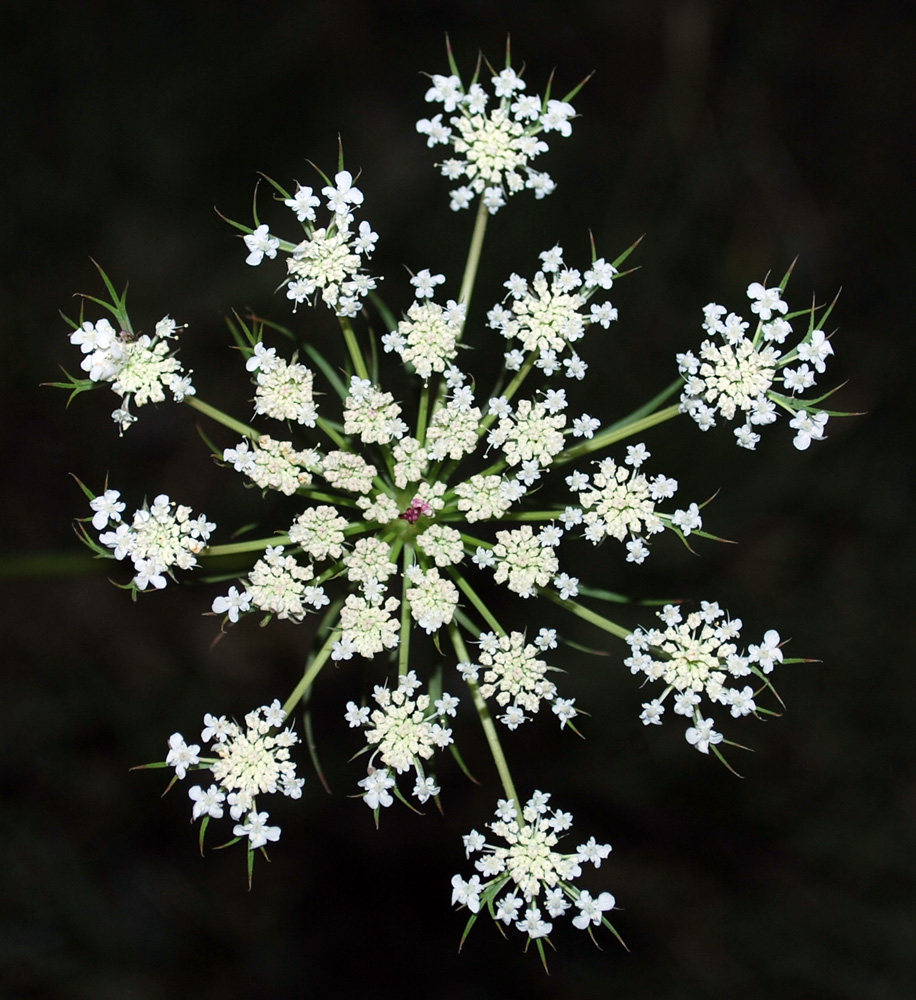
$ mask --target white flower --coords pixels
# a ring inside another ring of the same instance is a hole
[[[264,256],[275,259],[281,240],[270,235],[268,227],[265,223],[259,226],[250,234],[244,236],[244,241],[250,253],[246,259],[246,263],[253,266],[259,265]]]
[[[598,897],[593,899],[588,891],[583,890],[580,895],[575,901],[575,905],[579,908],[580,913],[572,919],[572,923],[579,929],[585,929],[591,924],[596,926],[601,924],[604,911],[613,909],[616,902],[614,896],[607,892],[602,892]]]
[[[697,750],[705,754],[709,754],[709,746],[721,742],[723,738],[722,734],[713,730],[714,720],[710,718],[699,722],[697,726],[688,728],[685,734],[687,742],[696,747]]]
[[[217,596],[212,603],[212,611],[217,614],[227,613],[230,621],[234,623],[238,622],[240,613],[249,611],[251,600],[251,594],[247,591],[239,592],[236,586],[231,586],[226,596]]]
[[[186,745],[181,734],[176,732],[168,739],[169,751],[166,758],[166,764],[175,768],[177,778],[184,779],[188,768],[199,763],[200,745]]]
[[[194,803],[192,810],[192,818],[195,820],[207,814],[212,818],[221,819],[224,813],[222,805],[226,797],[216,784],[212,784],[206,792],[199,786],[194,786],[188,791],[189,796]]]
[[[279,839],[281,831],[279,826],[267,826],[268,812],[253,812],[248,815],[246,824],[236,824],[233,832],[236,837],[248,836],[249,842],[249,850],[255,850],[264,846],[270,841],[274,842]]]

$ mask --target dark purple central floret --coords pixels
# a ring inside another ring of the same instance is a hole
[[[408,523],[413,524],[422,516],[429,516],[432,512],[432,508],[428,503],[420,498],[415,497],[404,511],[398,517],[407,521]]]

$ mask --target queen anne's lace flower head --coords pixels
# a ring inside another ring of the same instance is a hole
[[[197,393],[190,379],[191,372],[185,373],[176,357],[171,343],[182,328],[169,315],[157,322],[153,335],[135,336],[126,330],[117,331],[105,317],[94,324],[86,320],[71,333],[70,342],[80,347],[83,354],[81,366],[92,382],[108,382],[122,401],[121,406],[111,414],[122,433],[138,419],[130,411],[131,401],[137,406],[164,401],[166,389],[177,403]]]
[[[158,495],[150,505],[137,509],[129,523],[121,520],[121,513],[125,508],[118,491],[108,489],[103,495],[92,500],[90,504],[93,511],[92,524],[98,531],[110,524],[114,529],[100,534],[99,543],[112,550],[116,560],[130,559],[136,572],[132,582],[139,590],[164,588],[174,567],[187,571],[197,566],[197,555],[205,548],[216,525],[201,515],[192,519],[190,507],[177,504],[164,494]]]
[[[237,821],[234,836],[247,838],[250,850],[255,850],[280,837],[280,826],[267,826],[268,812],[257,812],[259,797],[278,793],[296,799],[301,797],[304,780],[296,776],[296,764],[291,761],[289,748],[300,741],[290,728],[280,728],[287,718],[278,700],[246,714],[243,727],[225,718],[205,714],[201,743],[210,745],[209,751],[202,751],[199,744],[188,745],[180,733],[174,733],[169,739],[169,750],[165,763],[175,768],[176,778],[183,780],[190,768],[210,771],[214,782],[206,789],[199,785],[190,788],[188,794],[193,803],[192,819],[221,819],[227,806],[232,819]]]
[[[643,705],[643,725],[661,724],[666,700],[671,696],[676,714],[683,716],[693,724],[685,731],[688,742],[704,753],[724,738],[713,728],[713,718],[703,716],[702,700],[704,696],[711,706],[722,705],[735,718],[757,712],[755,698],[759,692],[748,681],[759,684],[761,689],[769,684],[766,677],[783,658],[778,631],[768,630],[761,645],[749,645],[747,653],[741,653],[735,640],[740,639],[741,619],[729,619],[717,603],[703,601],[700,609],[684,616],[680,608],[668,604],[657,614],[666,628],[637,629],[626,638],[633,654],[624,661],[633,674],[643,674],[650,682],[662,681],[665,686],[660,696]]]
[[[121,296],[106,304],[117,322],[71,323],[88,378],[70,381],[76,392],[107,381],[124,402],[114,417],[123,430],[133,419],[127,405],[161,401],[166,391],[232,432],[215,456],[223,477],[238,473],[283,512],[254,537],[246,531],[204,553],[215,559],[249,554],[247,566],[211,603],[224,629],[249,615],[301,624],[315,647],[284,709],[276,701],[245,716],[244,725],[207,715],[199,744],[171,735],[165,763],[180,781],[192,770],[210,770],[210,779],[189,789],[193,817],[206,825],[228,812],[249,855],[281,836],[262,807],[265,794],[301,795],[285,718],[331,661],[342,677],[373,671],[372,705],[348,701],[344,719],[365,732],[367,765],[358,794],[374,813],[409,795],[422,804],[441,793],[431,766],[436,751],[452,746],[458,699],[441,691],[441,678],[455,664],[479,716],[505,793],[486,835],[472,830],[463,840],[477,873],[452,878],[452,902],[517,928],[540,951],[556,920],[567,913],[579,930],[606,925],[615,897],[577,885],[586,862],[599,867],[611,848],[592,839],[572,849],[560,846],[573,817],[548,807],[549,795],[538,791],[521,807],[500,741],[548,706],[560,729],[574,730],[587,711],[553,683],[557,629],[512,623],[507,617],[543,598],[630,644],[627,667],[661,689],[640,711],[644,725],[660,724],[668,707],[685,718],[687,742],[702,753],[722,757],[715,717],[766,713],[757,703],[782,655],[779,633],[769,630],[760,644],[739,649],[741,623],[710,602],[690,614],[670,604],[659,613],[660,627],[629,632],[596,608],[620,599],[565,561],[572,545],[639,566],[663,529],[706,537],[699,503],[669,509],[679,483],[646,469],[651,453],[636,437],[682,411],[704,428],[738,418],[738,445],[754,448],[760,428],[787,411],[799,450],[824,437],[828,414],[802,395],[815,386],[834,349],[812,313],[804,336],[796,337],[781,286],[749,285],[750,321],[713,302],[703,309],[704,343],[677,358],[684,385],[679,404],[661,407],[677,385],[626,417],[611,408],[611,425],[574,407],[591,362],[605,362],[617,309],[607,299],[633,246],[611,261],[597,255],[574,267],[558,244],[544,250],[520,272],[506,270],[499,300],[467,315],[487,219],[523,188],[541,198],[553,190],[553,180],[533,167],[549,133],[570,134],[574,110],[568,101],[528,94],[526,82],[509,65],[465,86],[456,73],[432,77],[426,98],[443,109],[416,126],[429,145],[451,147],[439,169],[453,182],[452,209],[479,205],[458,298],[446,298],[447,277],[425,267],[409,277],[413,300],[399,321],[375,294],[376,280],[364,269],[379,237],[360,213],[365,196],[341,161],[332,182],[289,192],[270,182],[302,231],[288,241],[258,219],[242,229],[249,266],[286,266],[282,286],[293,304],[323,302],[340,321],[346,355],[327,358],[308,334],[284,357],[273,322],[239,315],[229,325],[253,388],[253,427],[199,399],[169,348],[179,327],[167,316],[150,336],[133,336]],[[81,532],[96,554],[134,563],[133,590],[162,589],[173,570],[194,568],[216,526],[161,494],[127,519],[117,490],[93,496],[86,487],[99,544]],[[502,345],[504,365],[475,364],[474,338]],[[376,307],[367,330],[349,320]],[[429,670],[427,694],[412,665]],[[394,359],[403,369],[395,380],[385,369]],[[504,587],[503,600],[488,601],[493,588]]]
[[[533,161],[550,147],[540,135],[554,130],[564,137],[571,135],[571,119],[576,115],[573,107],[565,101],[524,94],[527,84],[510,66],[490,79],[496,101],[491,103],[491,96],[477,80],[466,89],[457,75],[432,75],[426,101],[443,105],[443,112],[417,121],[417,132],[427,136],[427,146],[450,145],[455,155],[439,164],[441,174],[451,181],[466,181],[451,193],[451,207],[455,211],[468,207],[475,196],[481,196],[489,212],[495,214],[509,196],[526,189],[533,191],[538,200],[554,191],[555,184],[549,175],[533,168]]]
[[[503,842],[491,844],[487,837],[474,830],[463,838],[467,857],[480,854],[474,865],[479,873],[466,882],[459,873],[452,878],[452,904],[464,906],[476,915],[485,904],[496,920],[515,928],[532,939],[547,937],[553,929],[552,921],[571,911],[573,925],[582,930],[604,923],[613,931],[604,914],[616,905],[615,897],[604,891],[595,898],[575,884],[582,874],[582,864],[591,863],[598,869],[611,852],[610,844],[596,844],[594,837],[568,854],[555,849],[572,825],[572,815],[548,807],[551,795],[537,790],[526,804],[520,817],[512,800],[501,800],[497,808],[495,821],[488,824],[493,839]]]
[[[829,414],[800,398],[800,393],[816,385],[814,372],[825,373],[827,358],[835,352],[822,330],[814,328],[814,310],[810,314],[808,331],[794,349],[785,353],[780,349],[792,332],[787,303],[781,298],[784,285],[767,288],[755,281],[747,289],[752,311],[759,318],[756,327],[749,337],[750,323],[715,302],[705,306],[703,328],[710,338],[721,337],[723,344],[708,338],[702,343],[698,357],[690,351],[677,356],[678,368],[685,382],[679,406],[705,431],[716,425],[716,415],[731,422],[740,411],[745,422],[734,430],[737,444],[749,450],[755,450],[761,436],[753,429],[775,422],[780,408],[791,414],[790,427],[797,431],[793,443],[798,450],[808,449],[811,441],[823,439]],[[805,362],[796,368],[787,367],[795,361]],[[776,388],[780,382],[787,395]]]

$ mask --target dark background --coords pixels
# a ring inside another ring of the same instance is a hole
[[[680,479],[685,500],[718,494],[706,524],[739,546],[700,545],[698,558],[664,541],[641,570],[600,558],[588,578],[634,595],[717,599],[743,620],[750,641],[772,626],[793,639],[790,652],[823,662],[782,668],[774,677],[788,710],[780,721],[729,725],[725,732],[755,748],[735,761],[744,780],[687,748],[679,724],[648,731],[638,723],[640,694],[614,645],[606,659],[568,655],[563,689],[591,711],[584,744],[545,719],[506,742],[520,788],[544,787],[576,817],[574,833],[612,841],[614,852],[593,883],[616,893],[627,951],[601,937],[602,952],[562,921],[548,979],[514,930],[507,943],[484,921],[457,956],[463,917],[448,910],[449,878],[465,864],[459,835],[487,820],[499,790],[467,719],[463,746],[484,788],[449,776],[443,817],[388,810],[377,833],[363,804],[347,799],[357,775],[339,706],[359,691],[358,666],[323,675],[315,706],[317,737],[334,794],[326,797],[304,759],[305,799],[271,807],[284,832],[248,894],[240,851],[198,857],[183,790],[160,801],[161,775],[126,770],[162,754],[170,731],[195,732],[203,711],[236,714],[288,691],[301,671],[307,627],[245,625],[216,646],[211,588],[175,587],[133,604],[99,574],[6,579],[1,818],[4,835],[0,961],[3,996],[146,1000],[177,996],[524,996],[899,998],[914,996],[913,823],[912,428],[909,405],[913,235],[914,24],[903,3],[625,2],[300,2],[292,3],[32,3],[5,10],[0,75],[4,161],[0,224],[4,512],[0,550],[9,553],[78,551],[69,524],[86,509],[70,472],[98,489],[107,471],[135,506],[144,491],[167,491],[229,526],[234,516],[224,474],[207,460],[187,408],[149,410],[121,442],[109,421],[110,393],[81,396],[65,414],[63,394],[37,385],[76,360],[57,310],[77,312],[73,292],[101,292],[90,256],[130,289],[133,322],[147,329],[165,312],[191,324],[181,351],[204,397],[245,411],[246,381],[227,344],[223,312],[254,306],[287,320],[287,305],[210,207],[247,220],[256,171],[309,183],[307,158],[333,171],[338,133],[366,196],[366,215],[383,238],[374,262],[396,309],[407,303],[401,265],[457,274],[473,219],[448,212],[447,189],[413,123],[430,112],[419,71],[445,72],[444,31],[468,74],[481,47],[498,65],[507,32],[536,92],[556,66],[558,94],[597,70],[574,104],[582,117],[543,161],[559,188],[545,203],[518,197],[492,221],[475,304],[482,311],[509,271],[532,272],[538,251],[560,242],[576,262],[587,259],[589,228],[609,258],[644,232],[638,273],[614,290],[622,318],[593,362],[595,411],[619,417],[672,380],[675,352],[698,345],[700,309],[710,298],[741,310],[746,285],[800,257],[787,297],[794,306],[842,292],[834,317],[836,407],[865,415],[831,422],[829,440],[797,453],[784,423],[767,433],[756,455],[736,449],[726,428],[704,436],[685,420],[645,436],[661,470]],[[616,617],[630,627],[647,611],[623,607]],[[602,639],[549,618],[584,643]],[[323,337],[318,313],[298,320]]]

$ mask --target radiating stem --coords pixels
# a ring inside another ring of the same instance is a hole
[[[622,639],[631,634],[632,629],[627,629],[620,626],[599,614],[571,599],[563,599],[555,592],[545,589],[541,589],[538,595],[550,600],[577,616],[605,631]]]
[[[467,684],[482,725],[483,730],[507,798],[514,801],[519,823],[523,823],[521,802],[515,789],[514,783],[498,736],[495,723],[475,681],[468,679]],[[470,662],[470,658],[458,627],[453,624],[450,628],[450,634],[459,662]]]
[[[283,711],[288,715],[293,711],[298,703],[309,689],[330,655],[333,644],[336,639],[336,633],[332,631],[322,647],[315,653],[302,678],[284,704]]]
[[[398,667],[399,677],[408,674],[411,622],[410,606],[406,594],[409,584],[407,572],[414,562],[414,550],[412,545],[405,544],[403,549],[402,570],[401,626],[399,644],[399,663]]]
[[[346,317],[339,317],[339,321],[344,338],[349,354],[354,366],[355,374],[362,379],[369,379],[369,373],[361,353],[352,325]]]
[[[673,418],[681,412],[678,403],[652,414],[624,425],[616,425],[588,440],[558,454],[554,459],[554,464],[558,465],[570,462],[604,448],[616,442],[641,433],[650,428]]]
[[[486,604],[474,590],[464,577],[455,570],[454,567],[449,567],[449,571],[457,583],[459,587],[465,594],[490,627],[500,636],[506,635],[505,631],[500,625],[496,618],[492,614]]]
[[[289,534],[278,534],[267,538],[262,538],[240,542],[209,546],[199,555],[204,558],[237,554],[248,552],[265,550],[267,547],[281,545],[285,546],[290,544]]]
[[[183,401],[192,408],[197,410],[205,415],[244,436],[256,441],[262,435],[257,430],[233,418],[195,396],[186,396]]]
[[[469,307],[480,259],[489,213],[482,198],[478,201],[478,209],[473,233],[461,286],[458,302]]]
[[[420,399],[417,409],[417,417],[416,438],[422,445],[425,444],[425,437],[429,415],[430,401],[430,393],[429,384],[427,380],[422,386]]]

